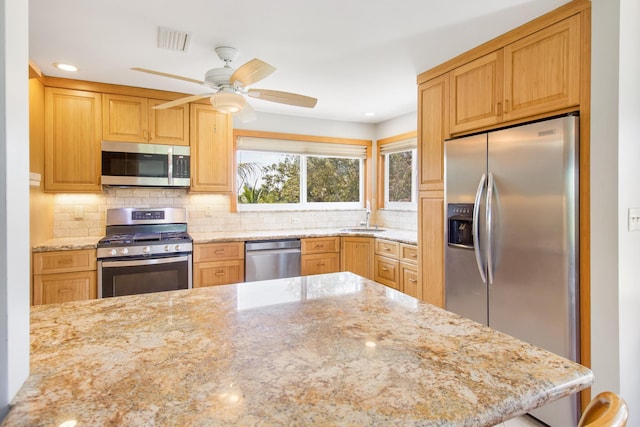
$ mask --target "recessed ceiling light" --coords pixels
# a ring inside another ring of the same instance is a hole
[[[73,72],[78,70],[77,67],[74,66],[70,64],[56,62],[52,64],[57,68],[65,71],[69,71]]]
[[[375,112],[365,112],[364,115],[368,117],[372,117],[375,116]]]

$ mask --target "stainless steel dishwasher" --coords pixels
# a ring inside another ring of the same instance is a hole
[[[282,240],[254,241],[245,243],[245,282],[300,276],[301,268],[301,244],[299,239],[284,239]]]

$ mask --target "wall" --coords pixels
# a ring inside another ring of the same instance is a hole
[[[627,213],[629,208],[640,208],[640,192],[636,186],[640,179],[640,170],[638,166],[640,159],[640,79],[640,25],[640,2],[636,0],[620,0],[620,45],[618,161],[619,165],[618,178],[618,220],[619,290],[618,294],[620,342],[620,394],[629,402],[631,414],[630,425],[640,425],[640,369],[637,364],[640,359],[640,335],[637,330],[640,323],[640,262],[640,232],[629,232],[627,226]]]
[[[0,50],[4,53],[0,58],[0,287],[0,420],[6,415],[9,403],[28,375],[29,367],[29,209],[28,193],[29,147],[28,81],[27,76],[28,52],[28,2],[21,0],[0,0]]]
[[[105,231],[105,213],[107,208],[130,207],[156,207],[173,206],[186,207],[188,211],[189,232],[196,233],[242,231],[280,230],[354,227],[364,216],[364,210],[334,211],[237,212],[230,213],[230,196],[222,195],[189,194],[187,190],[179,189],[145,189],[105,188],[104,194],[58,194],[54,196],[54,220],[53,237],[58,238],[96,236],[103,236]]]
[[[591,279],[592,367],[596,380],[592,390],[593,395],[606,389],[620,393],[630,406],[629,426],[640,425],[640,370],[637,365],[640,358],[640,339],[636,328],[640,321],[640,285],[638,281],[640,274],[640,233],[627,231],[628,208],[640,206],[640,194],[635,186],[640,180],[638,161],[640,157],[640,129],[638,121],[640,110],[638,99],[640,88],[637,77],[640,73],[640,30],[637,25],[640,15],[640,9],[637,0],[592,0],[592,46],[591,195]]]
[[[186,190],[176,189],[129,189],[105,188],[103,194],[58,194],[53,196],[52,237],[57,238],[97,236],[104,235],[106,209],[121,207],[147,207],[180,206],[188,208],[190,232],[255,231],[270,229],[276,230],[291,229],[356,227],[365,216],[363,209],[343,211],[296,211],[274,212],[246,212],[230,213],[230,196],[191,194]],[[258,113],[258,120],[245,124],[239,123],[233,124],[244,129],[311,135],[375,140],[378,127],[391,136],[415,130],[415,112],[377,125],[312,119],[264,113]],[[374,211],[371,218],[371,224],[412,231],[417,231],[417,215],[415,211]]]

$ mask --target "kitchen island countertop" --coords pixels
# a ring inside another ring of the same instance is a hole
[[[590,370],[573,362],[349,272],[31,307],[31,373],[17,395],[2,426],[55,426],[74,419],[78,425],[104,426],[109,425],[148,426],[183,425],[204,426],[227,425],[400,425],[491,426],[589,386],[594,379]]]

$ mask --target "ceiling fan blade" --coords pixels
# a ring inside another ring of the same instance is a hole
[[[181,98],[171,101],[157,105],[152,107],[152,109],[165,109],[180,105],[194,101],[204,98],[212,96],[214,94],[208,93],[206,94],[194,95]]]
[[[247,95],[258,99],[301,107],[312,108],[316,105],[318,99],[294,93],[262,89],[252,89],[247,92]]]
[[[273,66],[259,59],[255,58],[239,67],[231,76],[229,81],[232,85],[238,80],[244,87],[248,86],[265,78],[276,70]]]
[[[147,69],[143,68],[135,67],[130,69],[132,70],[142,72],[155,75],[181,80],[198,84],[206,84],[202,81],[198,80],[176,75]]]
[[[251,122],[252,121],[256,120],[257,116],[254,110],[250,104],[246,103],[242,110],[240,112],[236,113],[236,117],[243,123]]]

